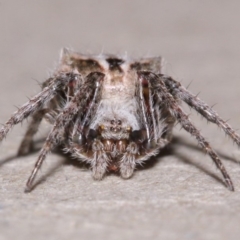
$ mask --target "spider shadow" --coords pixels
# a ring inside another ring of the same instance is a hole
[[[192,144],[182,141],[182,138],[178,137],[173,137],[172,142],[168,146],[161,150],[161,151],[156,157],[152,157],[141,166],[137,166],[137,170],[143,171],[149,169],[153,168],[163,157],[176,155],[176,157],[186,164],[193,165],[200,170],[213,178],[225,186],[225,184],[223,180],[215,174],[204,167],[200,164],[194,162],[186,156],[176,151],[179,146],[184,146],[184,147],[192,149],[196,151],[202,151],[202,149],[196,145]],[[76,159],[71,158],[71,155],[67,153],[67,154],[62,151],[60,147],[56,147],[52,152],[55,154],[60,155],[63,160],[51,165],[44,174],[43,174],[37,179],[32,187],[31,191],[35,189],[39,185],[46,181],[46,177],[47,178],[55,173],[60,166],[64,165],[71,165],[78,168],[85,170],[89,169],[89,165],[85,162],[80,161]],[[34,147],[28,155],[32,155],[40,151],[43,143],[45,139],[39,139],[34,142]],[[0,160],[0,167],[5,164],[14,160],[20,158],[24,159],[25,156],[19,156],[17,154],[10,156]],[[226,159],[239,164],[239,162],[234,159],[230,156],[222,152],[217,151],[218,155],[225,159]],[[108,174],[120,175],[114,172]]]

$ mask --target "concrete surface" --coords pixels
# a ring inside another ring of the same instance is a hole
[[[47,175],[46,180],[37,185],[31,193],[25,194],[23,189],[37,156],[37,152],[23,158],[14,158],[27,124],[17,125],[1,145],[0,154],[0,239],[36,239],[167,239],[240,239],[240,165],[240,150],[215,125],[209,124],[186,106],[185,110],[191,114],[191,118],[221,156],[234,182],[236,190],[233,194],[222,184],[222,178],[209,157],[202,153],[194,139],[177,126],[172,147],[161,154],[155,161],[151,161],[144,167],[138,170],[130,180],[124,180],[112,174],[100,182],[93,181],[89,170],[65,157],[54,153],[48,156],[39,177]],[[193,93],[201,92],[199,96],[211,105],[217,103],[214,109],[236,129],[240,127],[239,92],[240,76],[239,72],[240,56],[240,4],[239,0],[225,1],[191,1],[187,0],[165,1],[126,1],[105,0],[99,1],[59,1],[1,0],[0,5],[0,120],[3,124],[15,109],[27,100],[27,96],[32,96],[40,90],[36,81],[43,81],[54,66],[58,59],[59,50],[64,46],[84,52],[126,53],[136,56],[163,55],[166,60],[167,73],[172,75],[186,85],[191,84],[189,88]],[[46,130],[43,125],[40,135]]]

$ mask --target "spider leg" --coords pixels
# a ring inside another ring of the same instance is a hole
[[[240,137],[232,128],[228,123],[219,117],[219,116],[215,111],[204,102],[184,88],[181,84],[170,77],[165,75],[159,75],[159,76],[174,97],[176,97],[182,100],[199,113],[209,121],[216,124],[219,127],[229,136],[230,136],[235,143],[239,146],[240,146]]]
[[[77,77],[79,75],[73,74],[61,74],[61,75],[54,77],[56,78],[51,78],[47,80],[49,83],[43,90],[32,98],[15,112],[12,116],[5,124],[0,131],[0,142],[5,138],[7,134],[13,127],[15,125],[21,122],[26,118],[30,116],[34,113],[40,109],[47,103],[56,95],[57,91],[58,90],[65,86],[68,82],[70,80]]]
[[[35,178],[37,173],[41,166],[46,156],[51,150],[55,146],[56,146],[63,137],[65,130],[74,118],[79,112],[83,111],[86,104],[95,92],[100,92],[101,87],[104,74],[98,72],[94,72],[89,74],[86,78],[85,84],[77,91],[75,95],[72,99],[65,107],[61,113],[57,116],[55,123],[44,144],[40,152],[40,154],[32,172],[27,182],[25,191],[30,191],[32,187],[32,184]]]
[[[160,149],[164,147],[162,143],[164,142],[166,146],[167,145],[166,141],[162,141],[164,140],[171,141],[172,135],[172,129],[174,125],[175,119],[171,115],[166,107],[167,106],[161,106],[157,103],[158,101],[153,89],[149,86],[148,81],[140,81],[137,86],[137,95],[139,99],[143,125],[146,135],[147,144],[145,144],[147,148],[156,147]]]
[[[158,134],[159,136],[157,129],[157,122],[156,122],[157,120],[159,124],[159,118],[156,118],[156,115],[159,115],[159,109],[156,109],[155,105],[154,107],[154,101],[152,93],[152,89],[150,88],[148,88],[149,94],[148,92],[149,96],[149,106],[151,119],[153,131],[153,136],[155,143],[157,142],[159,137]]]
[[[17,156],[22,156],[28,154],[31,150],[33,146],[33,137],[36,133],[42,120],[44,116],[48,110],[46,109],[42,109],[36,112],[32,115],[32,119],[30,123],[22,141],[19,147]]]
[[[198,129],[192,124],[188,117],[183,111],[174,98],[167,89],[162,79],[157,75],[153,73],[149,72],[147,72],[139,71],[138,73],[140,81],[145,81],[147,80],[157,96],[159,100],[159,104],[163,104],[167,106],[170,110],[171,113],[186,131],[196,138],[199,144],[209,155],[210,156],[217,167],[221,172],[224,178],[226,184],[229,190],[234,191],[234,187],[229,175],[228,174],[224,166],[218,156],[215,152],[211,147],[210,145],[200,133]]]
[[[58,95],[56,95],[48,102],[46,108],[41,109],[32,114],[32,119],[30,123],[23,139],[18,150],[18,156],[22,156],[28,154],[31,150],[33,147],[33,137],[36,133],[43,118],[47,120],[49,123],[54,124],[56,118],[59,113],[59,108],[61,108],[62,107],[58,105],[58,102],[61,102]],[[81,79],[76,75],[72,75],[72,77],[68,79],[66,79],[65,84],[67,88],[67,102],[73,97],[74,93],[81,85]],[[44,82],[45,87],[49,84],[49,80],[48,80]]]
[[[145,100],[146,97],[144,95],[144,88],[146,88],[143,83],[142,85],[141,82],[138,86],[138,90],[140,103],[141,110],[143,121],[144,127],[146,131],[146,134],[147,142],[151,141],[150,140],[150,134],[149,119],[147,115],[147,108]]]

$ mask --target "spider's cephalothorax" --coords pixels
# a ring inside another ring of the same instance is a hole
[[[53,76],[43,83],[42,91],[17,110],[0,131],[0,142],[12,127],[32,115],[32,120],[19,149],[19,155],[27,154],[31,149],[34,135],[37,131],[40,123],[43,118],[49,121],[53,126],[43,146],[38,159],[27,183],[26,190],[31,190],[36,174],[47,154],[57,145],[62,146],[75,157],[90,164],[94,179],[101,179],[109,171],[118,171],[123,178],[128,178],[132,176],[135,166],[155,155],[171,141],[173,124],[177,121],[184,129],[197,139],[198,143],[210,156],[222,174],[228,189],[234,190],[232,182],[221,161],[215,152],[182,110],[179,104],[182,100],[193,108],[209,121],[216,124],[240,146],[240,138],[227,123],[220,118],[214,110],[188,91],[172,78],[163,74],[161,70],[161,57],[136,59],[120,58],[114,55],[104,55],[94,56],[81,54],[64,49],[61,55],[60,63]]]

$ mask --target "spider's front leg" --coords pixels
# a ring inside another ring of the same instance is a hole
[[[15,125],[21,122],[25,119],[41,109],[47,103],[56,95],[58,90],[64,87],[70,80],[79,77],[75,74],[69,73],[71,74],[60,74],[60,75],[53,78],[51,78],[47,80],[49,83],[40,93],[33,97],[26,103],[15,112],[12,116],[4,125],[0,131],[0,142],[5,138],[7,134],[13,127]]]
[[[37,173],[41,166],[46,156],[52,149],[52,148],[58,144],[58,140],[63,138],[63,134],[68,127],[71,122],[78,113],[83,111],[87,104],[94,94],[94,93],[100,89],[102,85],[102,81],[104,77],[104,74],[99,72],[93,72],[88,75],[81,88],[77,91],[75,95],[71,100],[64,108],[62,112],[57,117],[53,127],[46,140],[40,152],[40,154],[33,170],[27,182],[25,191],[27,192],[32,189],[32,185]]]
[[[159,104],[163,104],[169,109],[171,113],[184,129],[197,139],[199,144],[209,155],[217,167],[221,172],[224,178],[226,184],[229,190],[234,191],[234,187],[232,182],[224,166],[216,153],[205,139],[191,122],[188,117],[183,111],[169,91],[167,89],[162,79],[157,75],[151,72],[138,71],[138,74],[141,81],[148,81],[151,87],[158,98]]]
[[[162,74],[159,75],[159,76],[173,96],[182,100],[186,103],[192,108],[194,109],[210,122],[214,123],[219,127],[239,146],[240,146],[240,136],[233,130],[231,126],[224,121],[213,109],[200,99],[196,96],[195,96],[186,89],[178,82],[170,77]]]
[[[67,87],[67,100],[73,96],[74,92],[80,87],[82,83],[82,79],[79,74],[69,73],[67,74],[61,74],[52,79],[46,80],[43,84],[44,89],[52,85],[55,85],[55,89],[51,96],[49,96],[48,100],[43,103],[39,110],[33,112],[31,121],[29,125],[22,141],[18,150],[18,156],[22,156],[29,153],[33,147],[33,138],[36,133],[43,118],[47,119],[49,122],[54,123],[59,106],[58,106],[61,101],[58,96],[59,90],[64,91]]]

